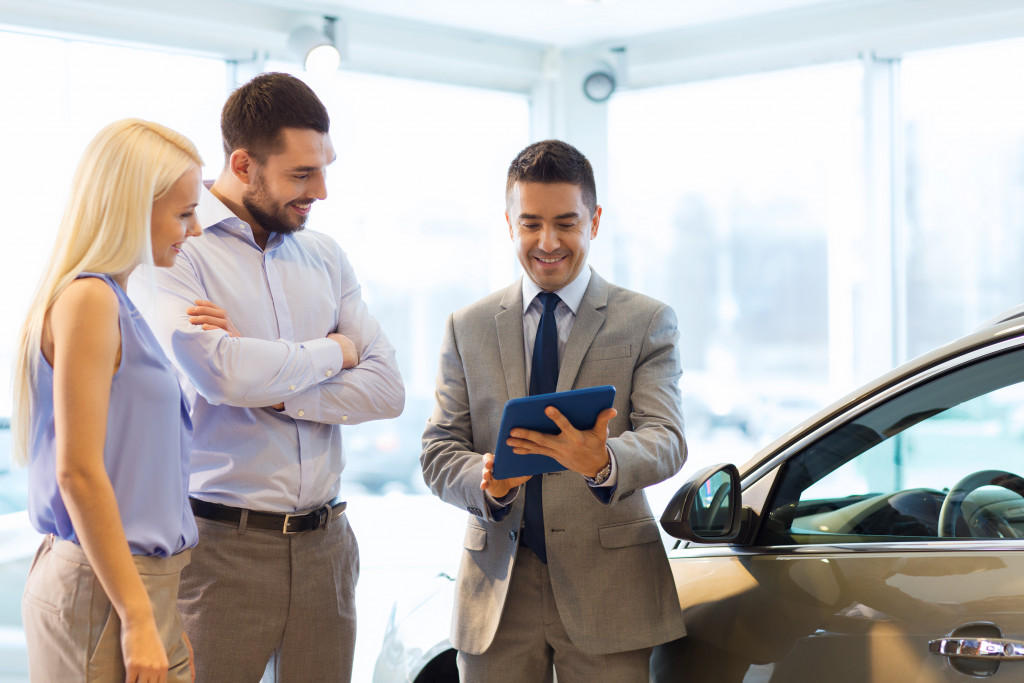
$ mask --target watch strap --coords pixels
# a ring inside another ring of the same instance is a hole
[[[609,460],[603,468],[596,473],[594,477],[583,476],[590,486],[601,486],[607,481],[611,473],[611,459],[609,455]]]

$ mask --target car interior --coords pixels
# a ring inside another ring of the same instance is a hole
[[[850,415],[847,422],[781,463],[768,512],[756,538],[756,545],[776,545],[1024,538],[1024,479],[1014,471],[1024,471],[1024,365],[1020,351],[1008,351],[960,366],[909,387],[863,413]]]

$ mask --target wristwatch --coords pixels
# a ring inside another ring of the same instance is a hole
[[[603,468],[597,472],[594,477],[588,477],[584,475],[584,477],[590,486],[601,486],[607,481],[611,473],[611,459],[609,455],[609,460]]]

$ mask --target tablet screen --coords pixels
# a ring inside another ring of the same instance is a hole
[[[558,427],[543,412],[547,406],[555,406],[578,430],[593,428],[599,413],[613,405],[615,390],[613,386],[608,385],[512,399],[506,402],[501,420],[495,454],[494,477],[500,479],[564,470],[565,468],[552,458],[538,454],[515,454],[507,443],[511,429],[519,427],[550,434],[559,433]]]

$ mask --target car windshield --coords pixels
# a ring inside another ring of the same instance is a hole
[[[773,498],[757,540],[760,545],[867,542],[902,540],[1024,538],[1024,479],[1017,475],[1024,472],[1024,356],[1024,351],[1014,350],[964,365],[915,386],[835,429],[789,459],[779,469]]]

